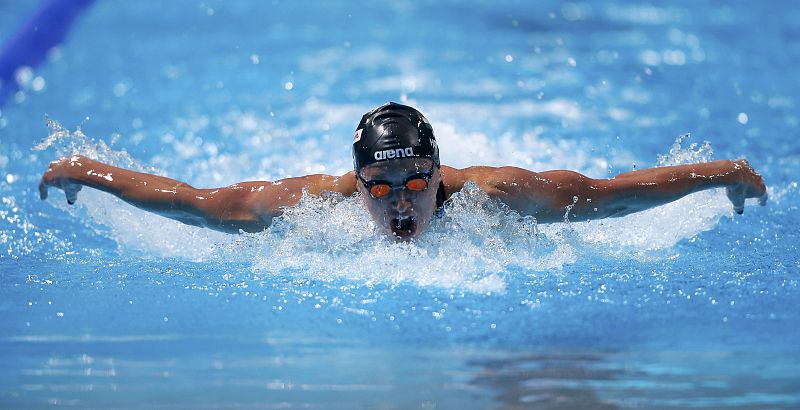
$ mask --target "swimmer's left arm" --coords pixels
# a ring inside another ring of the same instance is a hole
[[[355,178],[353,172],[338,176],[316,174],[270,182],[266,181],[244,182],[221,188],[196,188],[183,182],[166,177],[133,171],[105,164],[80,155],[73,155],[51,163],[39,182],[40,199],[47,199],[49,187],[61,189],[65,193],[68,204],[75,204],[78,193],[85,186],[109,193],[134,206],[190,225],[205,227],[226,232],[236,233],[240,231],[252,232],[267,229],[275,217],[280,216],[286,208],[298,204],[305,191],[312,195],[321,195],[326,192],[335,192],[348,196],[355,192]]]
[[[479,178],[473,178],[487,193],[521,213],[534,216],[542,223],[563,221],[569,206],[569,219],[574,221],[623,216],[671,202],[689,194],[707,189],[724,187],[735,211],[740,214],[744,212],[744,201],[748,198],[757,198],[762,206],[767,202],[767,190],[762,178],[745,159],[735,161],[723,160],[706,163],[659,167],[628,172],[611,179],[593,179],[572,171],[550,171],[537,173],[514,167],[483,169]]]

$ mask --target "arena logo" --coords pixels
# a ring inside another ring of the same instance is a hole
[[[375,152],[374,155],[375,160],[382,160],[398,158],[414,157],[413,148],[409,147],[407,148],[401,148],[385,150]]]

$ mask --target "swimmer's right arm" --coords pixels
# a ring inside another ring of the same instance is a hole
[[[349,196],[356,191],[353,172],[338,176],[316,174],[272,182],[258,181],[238,183],[224,188],[200,189],[170,178],[123,169],[99,162],[79,155],[75,155],[52,162],[42,177],[39,187],[41,199],[47,199],[49,187],[55,187],[64,191],[68,203],[73,204],[77,199],[77,193],[86,186],[110,193],[139,208],[191,225],[200,226],[231,233],[260,231],[266,229],[274,218],[282,214],[284,209],[297,204],[305,191],[312,195],[319,195],[325,192],[334,192]]]
[[[745,159],[733,160],[721,160],[703,163],[668,166],[637,170],[618,175],[610,179],[593,179],[573,171],[561,170],[534,172],[515,167],[472,167],[462,170],[442,169],[452,176],[450,180],[463,185],[463,181],[472,180],[493,198],[497,199],[522,214],[534,216],[541,223],[564,221],[567,217],[573,221],[618,217],[645,210],[674,201],[692,193],[714,188],[725,188],[728,197],[737,213],[743,213],[745,200],[749,198],[757,198],[760,205],[765,205],[768,198],[766,186],[762,178]],[[451,182],[450,193],[460,189],[458,185]]]

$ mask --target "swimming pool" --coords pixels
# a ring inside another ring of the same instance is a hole
[[[790,1],[755,4],[680,1],[662,7],[633,1],[601,3],[436,2],[352,3],[174,1],[155,9],[148,3],[97,1],[76,20],[67,38],[41,65],[17,72],[19,87],[0,107],[0,407],[175,408],[299,407],[434,408],[548,407],[555,408],[790,408],[800,406],[798,211],[797,175],[800,170],[797,105],[800,91],[790,69],[800,62],[800,8]],[[445,165],[516,165],[536,170],[566,168],[601,177],[652,165],[746,156],[767,180],[771,196],[768,207],[747,206],[744,216],[733,215],[723,192],[703,192],[642,214],[611,220],[538,226],[487,201],[480,191],[469,188],[450,203],[447,215],[414,244],[393,244],[374,231],[357,199],[309,198],[264,234],[231,236],[180,225],[86,189],[72,208],[56,195],[39,202],[35,185],[50,160],[73,150],[122,166],[167,174],[197,186],[221,186],[243,180],[280,178],[313,172],[340,173],[352,167],[348,144],[361,113],[390,99],[417,105],[433,123]],[[4,3],[0,31],[4,41],[34,10],[21,1]]]

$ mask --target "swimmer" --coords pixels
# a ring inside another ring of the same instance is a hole
[[[735,211],[742,215],[746,198],[757,198],[761,205],[766,205],[767,193],[762,177],[744,159],[652,168],[624,173],[610,179],[593,179],[573,171],[563,170],[535,172],[512,166],[499,167],[477,166],[459,169],[440,164],[438,148],[431,125],[419,111],[406,105],[388,103],[365,114],[357,127],[352,144],[354,170],[339,176],[317,174],[285,179],[273,182],[259,181],[238,183],[224,188],[201,189],[173,179],[114,167],[79,155],[63,158],[50,164],[39,185],[40,199],[47,199],[49,186],[63,190],[69,204],[74,204],[82,187],[86,186],[110,193],[137,207],[188,224],[232,233],[261,231],[268,228],[274,219],[299,202],[304,192],[318,196],[328,192],[351,196],[359,192],[367,211],[383,232],[400,240],[408,240],[419,235],[443,208],[445,201],[471,180],[491,197],[523,215],[533,216],[538,223],[563,222],[567,208],[570,220],[579,221],[622,216],[671,202],[692,193],[713,188],[724,187]]]

